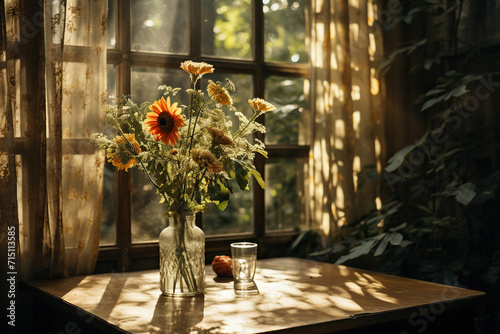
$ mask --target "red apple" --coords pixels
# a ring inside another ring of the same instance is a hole
[[[214,271],[217,275],[219,277],[232,277],[232,269],[231,264],[232,262],[230,257],[225,255],[218,255],[220,256],[215,256],[213,261],[212,263],[212,267]]]

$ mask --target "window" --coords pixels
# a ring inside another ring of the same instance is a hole
[[[117,93],[128,92],[135,103],[159,99],[158,85],[163,84],[185,88],[189,85],[186,75],[178,66],[184,60],[203,61],[214,65],[215,74],[204,76],[201,86],[206,85],[207,79],[223,81],[227,76],[235,83],[237,90],[233,95],[235,105],[241,112],[251,112],[246,101],[252,97],[263,97],[277,106],[277,110],[260,117],[260,121],[267,125],[267,134],[260,137],[266,144],[270,159],[259,157],[254,162],[268,184],[265,191],[256,185],[246,192],[235,191],[226,210],[221,212],[215,206],[197,219],[206,234],[207,255],[229,251],[229,242],[238,240],[257,241],[261,246],[261,256],[268,257],[283,254],[284,247],[297,235],[297,229],[305,226],[308,220],[305,202],[307,195],[306,179],[309,150],[309,61],[308,57],[309,15],[309,0],[189,0],[110,0],[108,16],[108,102],[112,103]],[[98,270],[117,262],[117,270],[135,270],[157,265],[157,237],[166,224],[158,196],[141,170],[135,169],[130,172],[116,172],[114,167],[108,164],[105,170],[103,216],[101,224],[101,243]]]

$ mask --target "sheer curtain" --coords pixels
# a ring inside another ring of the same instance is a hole
[[[106,101],[107,0],[34,1],[22,0],[6,0],[2,9],[2,49],[0,69],[0,101],[2,108],[0,123],[0,171],[1,195],[0,218],[2,231],[15,229],[18,251],[15,270],[23,280],[92,273],[97,259],[98,251],[104,156],[89,140],[91,132],[103,131],[104,123],[101,107]],[[6,242],[2,238],[2,248],[7,248]]]
[[[375,176],[381,174],[384,158],[383,110],[382,106],[383,90],[379,82],[377,64],[382,54],[381,45],[382,31],[375,21],[380,10],[376,0],[361,1],[357,0],[312,0],[312,48],[313,118],[312,152],[310,160],[310,174],[311,216],[314,225],[322,230],[325,235],[335,240],[339,235],[339,228],[375,208],[381,206],[379,182]]]

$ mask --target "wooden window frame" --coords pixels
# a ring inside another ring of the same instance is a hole
[[[252,0],[253,22],[253,59],[229,59],[201,55],[201,0],[189,0],[189,53],[184,55],[161,54],[136,51],[131,51],[130,33],[131,15],[131,0],[116,1],[116,48],[108,48],[107,64],[116,66],[117,84],[117,92],[131,92],[131,67],[141,66],[178,69],[181,62],[186,60],[203,61],[212,64],[217,69],[228,73],[249,74],[253,76],[254,87],[253,96],[264,97],[266,77],[275,76],[310,79],[310,64],[290,64],[264,61],[264,16],[262,0]],[[117,177],[116,245],[100,247],[96,272],[115,270],[124,271],[154,268],[158,266],[158,242],[132,243],[131,226],[131,178],[129,173],[119,171]],[[281,256],[286,255],[284,250],[299,233],[295,231],[266,231],[265,193],[254,181],[253,194],[253,231],[249,233],[206,237],[206,258],[209,262],[214,254],[228,254],[230,242],[243,241],[253,241],[259,243],[259,258]],[[310,145],[265,145],[270,158],[309,158]],[[265,159],[258,154],[254,162],[256,166],[265,179]],[[202,227],[202,219],[198,216],[197,224]],[[264,141],[264,134],[258,134],[257,138]],[[265,114],[259,120],[265,125]]]

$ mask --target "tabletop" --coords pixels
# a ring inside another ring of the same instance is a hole
[[[217,278],[210,265],[206,265],[206,285],[204,294],[187,298],[174,298],[163,296],[159,289],[159,270],[79,276],[60,279],[29,282],[28,286],[81,310],[92,322],[92,317],[126,332],[135,333],[255,333],[307,328],[319,333],[358,327],[394,320],[407,318],[425,304],[437,312],[473,305],[485,293],[466,289],[388,275],[337,265],[295,258],[258,259],[255,278],[260,294],[253,296],[238,296],[234,293],[232,280]]]

